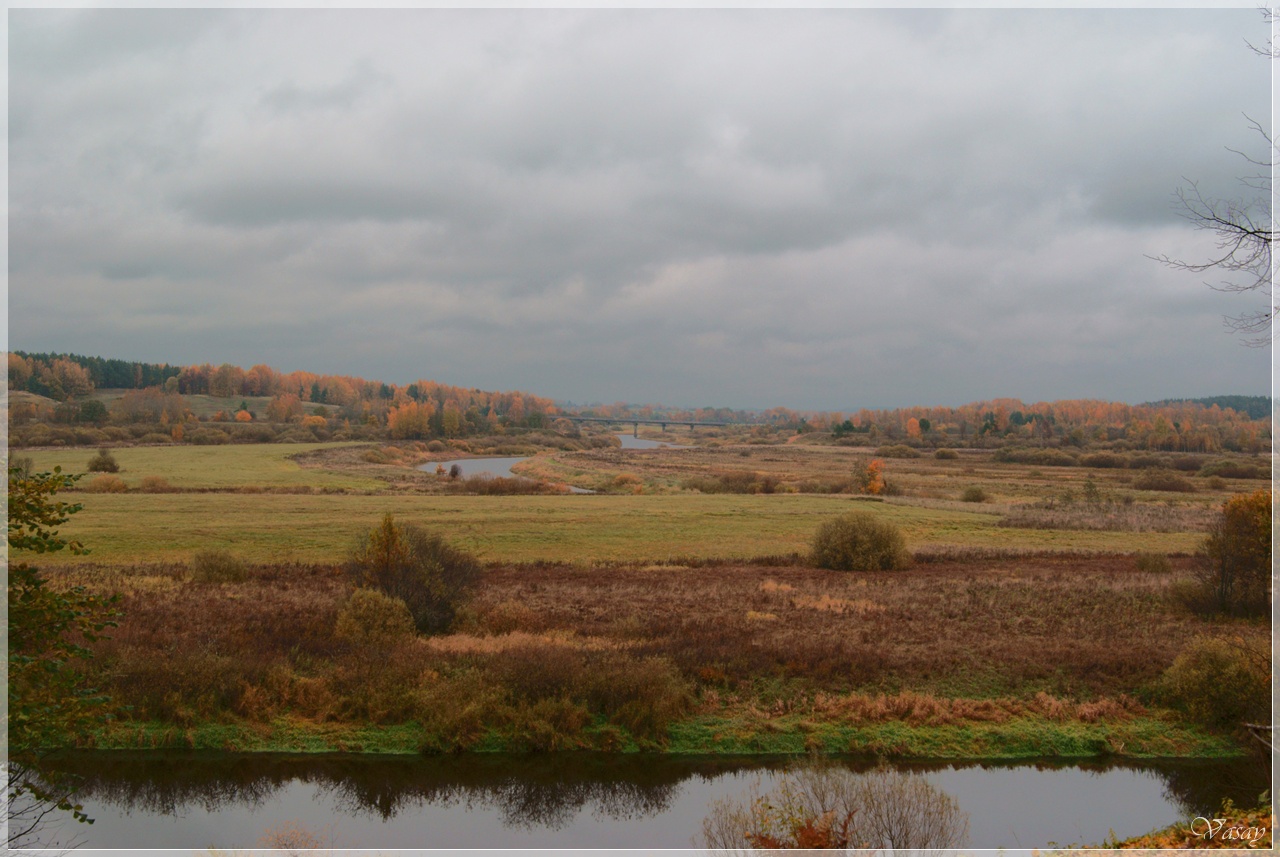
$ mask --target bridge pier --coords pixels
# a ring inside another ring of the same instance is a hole
[[[639,423],[636,421],[633,425],[633,437],[638,439],[638,429]]]

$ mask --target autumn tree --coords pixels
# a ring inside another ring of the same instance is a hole
[[[884,465],[881,459],[873,459],[867,463],[856,466],[854,472],[854,477],[863,493],[874,495],[878,495],[884,492],[886,485],[884,478]]]
[[[41,370],[40,379],[48,390],[51,398],[62,400],[74,399],[89,395],[94,389],[92,381],[86,369],[73,361],[60,358]]]
[[[8,382],[11,390],[23,390],[34,373],[31,361],[20,355],[10,352],[8,356]]]
[[[1201,563],[1196,579],[1200,589],[1200,597],[1219,612],[1240,615],[1262,615],[1269,612],[1271,595],[1271,537],[1272,507],[1270,490],[1262,489],[1247,495],[1238,495],[1225,502],[1218,516],[1210,526],[1208,534],[1202,546]]]
[[[123,422],[158,422],[169,424],[183,421],[187,414],[186,400],[180,395],[175,393],[164,393],[160,387],[149,387],[142,390],[128,390],[112,405],[111,412],[115,418]]]
[[[388,414],[388,428],[392,437],[398,439],[424,439],[430,436],[431,418],[434,412],[434,405],[430,402],[421,403],[416,401],[409,401],[391,409]]]
[[[300,419],[303,414],[303,408],[300,398],[294,393],[282,393],[273,398],[267,407],[267,415],[270,420],[277,422],[288,422]]]

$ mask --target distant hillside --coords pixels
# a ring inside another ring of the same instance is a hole
[[[1162,407],[1180,404],[1197,404],[1209,407],[1215,405],[1223,409],[1231,409],[1247,415],[1252,419],[1263,419],[1270,416],[1272,409],[1271,398],[1267,396],[1257,396],[1227,395],[1210,397],[1186,399],[1168,399],[1145,403],[1141,406]]]

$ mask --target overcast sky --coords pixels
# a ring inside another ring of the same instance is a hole
[[[1127,400],[1269,391],[1269,350],[1242,347],[1221,321],[1259,305],[1145,258],[1166,253],[1198,261],[1213,248],[1174,213],[1171,196],[1186,176],[1211,195],[1234,196],[1247,165],[1227,147],[1267,157],[1244,115],[1270,125],[1269,63],[1246,48],[1268,36],[1256,8],[1203,10],[1029,10],[378,11],[11,10],[9,20],[9,345],[159,362],[261,364],[408,383],[420,377],[487,389],[520,389],[564,400],[825,409],[961,403],[998,396]]]

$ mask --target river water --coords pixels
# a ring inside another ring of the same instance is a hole
[[[461,468],[461,475],[467,477],[485,474],[497,478],[512,478],[518,475],[512,472],[512,467],[520,462],[528,460],[531,456],[506,456],[504,457],[481,457],[434,461],[419,466],[418,469],[428,472],[436,472],[438,467],[442,467],[447,471],[455,465]],[[637,438],[627,434],[616,434],[622,443],[622,449],[649,449],[665,447],[682,448],[680,445]],[[573,493],[593,493],[584,489],[571,487]]]
[[[743,797],[756,776],[767,785],[787,760],[775,757],[686,757],[568,753],[522,756],[481,754],[441,757],[311,756],[183,752],[98,752],[66,753],[55,764],[86,778],[78,798],[96,823],[77,831],[87,849],[204,849],[254,846],[267,829],[290,819],[315,832],[327,827],[337,845],[355,848],[473,848],[514,849],[691,848],[713,800]],[[903,764],[955,798],[969,816],[970,848],[1022,849],[1103,841],[1111,831],[1124,838],[1216,810],[1225,796],[1250,805],[1267,785],[1267,772],[1241,762],[1181,761],[1067,764],[1042,760],[1016,763]],[[872,766],[867,760],[841,761],[859,772]]]

